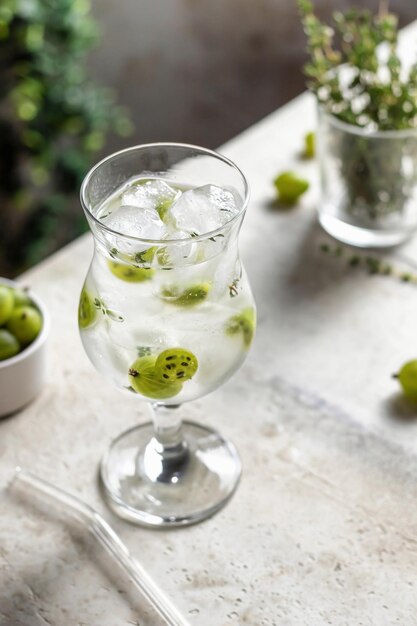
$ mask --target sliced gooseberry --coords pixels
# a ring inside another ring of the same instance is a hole
[[[36,338],[40,331],[42,326],[42,317],[38,310],[32,306],[21,306],[14,309],[7,323],[7,329],[14,335],[21,345],[27,345],[33,341]]]
[[[93,325],[97,319],[98,312],[96,307],[95,307],[93,299],[90,295],[85,287],[83,287],[80,297],[79,305],[78,310],[78,321],[80,329],[85,329]]]
[[[192,379],[198,368],[198,361],[196,356],[190,351],[180,348],[171,348],[164,351],[158,355],[155,365],[155,369],[160,377],[167,382],[182,381],[182,382]]]
[[[182,390],[182,383],[178,381],[173,382],[164,380],[160,375],[155,366],[157,359],[153,356],[138,357],[129,369],[129,379],[130,385],[136,392],[153,399],[160,400],[167,399],[176,395]]]
[[[181,291],[176,287],[165,287],[162,291],[162,297],[172,304],[179,306],[187,307],[194,306],[201,303],[205,300],[209,293],[211,285],[208,283],[202,283],[188,287]]]
[[[12,333],[5,329],[0,329],[0,361],[10,358],[16,355],[20,350],[20,345],[16,337]]]
[[[173,199],[166,199],[162,201],[161,201],[156,208],[156,212],[157,211],[160,218],[164,223],[168,217],[169,211],[173,203]]]
[[[157,248],[156,246],[152,246],[147,249],[143,250],[144,251],[137,252],[133,255],[133,259],[136,264],[147,266],[146,269],[150,266],[154,258]]]
[[[128,282],[143,282],[151,279],[154,273],[153,269],[144,268],[136,267],[129,265],[110,260],[109,259],[108,264],[110,270],[115,276],[121,280]]]
[[[120,265],[123,265],[123,262],[129,265],[133,265],[136,267],[140,267],[145,269],[149,269],[155,255],[157,249],[156,245],[143,250],[131,253],[121,252],[114,248],[108,252],[116,264],[120,260]]]
[[[231,335],[242,334],[244,344],[247,349],[250,347],[256,327],[256,316],[255,309],[251,307],[248,307],[239,314],[230,318],[226,325],[226,334]]]
[[[12,290],[4,285],[0,285],[0,326],[7,322],[11,315],[14,307],[14,295]]]

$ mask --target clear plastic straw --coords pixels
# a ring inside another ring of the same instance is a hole
[[[140,563],[131,556],[127,548],[116,533],[97,511],[76,497],[27,471],[17,466],[14,481],[23,484],[31,490],[50,498],[63,507],[67,513],[88,528],[93,535],[120,566],[127,572],[141,592],[161,617],[171,626],[190,626],[189,622],[182,616],[170,600],[149,575]]]

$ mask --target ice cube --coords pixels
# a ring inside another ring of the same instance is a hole
[[[196,246],[190,239],[190,234],[184,231],[169,230],[167,245],[160,248],[159,254],[157,255],[160,265],[171,267],[181,267],[190,264],[194,261]],[[175,243],[169,243],[173,240],[179,240]]]
[[[122,205],[103,220],[104,224],[120,234],[145,239],[151,239],[158,240],[166,238],[167,234],[167,230],[165,225],[160,218],[156,210],[131,206]]]
[[[166,206],[167,204],[172,203],[181,192],[173,188],[162,180],[158,179],[150,179],[145,182],[135,183],[124,192],[122,196],[122,204],[130,206],[139,207],[143,209],[152,209],[157,210],[162,205]]]
[[[181,196],[175,201],[170,210],[170,214],[175,222],[177,228],[192,234],[200,235],[214,230],[222,226],[227,222],[237,213],[238,209],[237,199],[234,193],[230,191],[212,184],[184,191]]]

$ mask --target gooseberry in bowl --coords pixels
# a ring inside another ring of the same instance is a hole
[[[0,277],[0,417],[14,413],[26,405],[37,396],[44,384],[46,376],[46,341],[49,330],[49,318],[46,308],[39,298],[28,289],[24,289],[16,282]]]

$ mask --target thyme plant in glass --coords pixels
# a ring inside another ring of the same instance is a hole
[[[310,89],[315,93],[319,106],[318,147],[322,187],[322,197],[319,208],[319,219],[324,229],[336,238],[351,245],[380,247],[396,245],[410,237],[417,230],[417,63],[406,65],[399,56],[397,17],[388,11],[386,2],[381,2],[379,11],[376,15],[360,9],[334,13],[332,28],[324,24],[314,15],[311,0],[298,0],[308,41],[309,61],[305,67]]]
[[[95,240],[94,256],[80,297],[79,324],[83,345],[92,363],[109,382],[149,403],[153,411],[153,422],[136,426],[116,439],[101,463],[101,478],[108,501],[119,515],[134,522],[156,526],[183,525],[201,520],[217,511],[235,491],[241,472],[239,457],[233,445],[207,426],[188,421],[182,424],[178,406],[210,393],[229,378],[245,359],[252,340],[255,326],[255,305],[238,250],[238,235],[248,202],[248,187],[244,175],[231,161],[210,150],[182,144],[150,144],[127,149],[107,157],[88,173],[81,187],[81,202]]]

